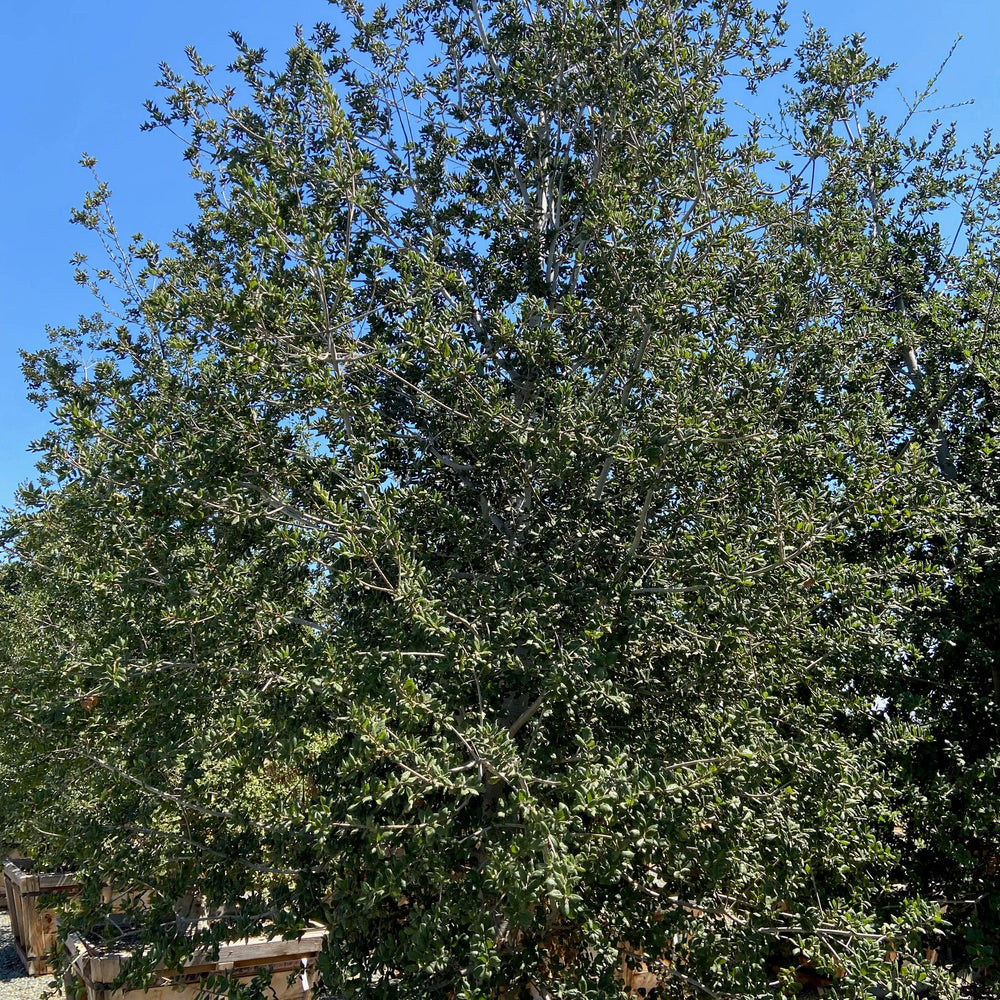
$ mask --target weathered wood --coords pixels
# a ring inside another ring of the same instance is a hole
[[[8,909],[6,883],[1,874],[0,877],[0,911]],[[24,855],[19,852],[16,848],[10,848],[5,850],[0,850],[0,858],[5,858],[14,860],[23,859]]]
[[[77,876],[68,874],[33,872],[34,863],[29,859],[9,859],[4,862],[3,875],[16,950],[28,974],[32,976],[44,975],[53,971],[48,956],[56,945],[57,919],[56,910],[42,904],[42,898],[50,895],[65,898],[77,897],[83,890]]]
[[[316,962],[326,931],[320,925],[314,925],[295,940],[271,939],[259,937],[220,944],[218,959],[213,959],[209,949],[198,949],[181,972],[161,965],[154,970],[156,979],[149,990],[112,987],[131,955],[128,951],[99,946],[75,933],[69,934],[65,946],[67,966],[64,982],[67,997],[76,997],[82,1000],[195,1000],[209,976],[225,974],[245,984],[262,972],[268,977],[267,996],[272,1000],[310,1000],[316,977]]]

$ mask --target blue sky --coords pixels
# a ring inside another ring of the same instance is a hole
[[[46,418],[26,401],[17,348],[36,349],[46,342],[44,326],[71,325],[78,314],[95,310],[93,300],[73,282],[68,260],[75,250],[86,249],[83,233],[67,222],[71,206],[80,204],[89,177],[76,163],[84,150],[98,158],[101,175],[111,184],[120,230],[163,239],[192,217],[191,191],[177,141],[165,133],[139,133],[143,100],[151,95],[161,60],[183,71],[185,45],[194,44],[208,61],[224,67],[232,52],[227,32],[235,27],[251,43],[279,53],[292,42],[294,25],[333,19],[333,10],[322,0],[262,2],[258,0],[175,0],[168,4],[139,0],[51,0],[47,4],[5,3],[0,14],[0,81],[6,104],[0,122],[0,293],[0,507],[12,504],[16,485],[33,475],[33,459],[26,448],[46,427]],[[987,128],[1000,122],[1000,65],[994,45],[1000,33],[1000,3],[983,0],[791,0],[789,18],[798,31],[803,9],[837,36],[859,31],[867,34],[870,51],[900,66],[894,83],[909,97],[927,82],[958,35],[965,36],[939,84],[939,105],[974,99],[974,106],[943,112],[940,117],[959,120],[963,141],[973,141]],[[884,110],[891,115],[903,108],[891,87]]]

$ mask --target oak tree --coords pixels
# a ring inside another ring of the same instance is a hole
[[[195,218],[166,246],[119,234],[100,182],[75,217],[104,240],[107,262],[78,261],[78,279],[102,296],[103,308],[25,360],[32,393],[53,414],[39,469],[7,527],[24,585],[8,602],[18,650],[3,666],[17,684],[17,712],[3,722],[31,763],[19,790],[33,789],[21,836],[94,877],[150,890],[142,934],[151,959],[193,947],[170,920],[173,901],[191,891],[240,911],[203,935],[326,923],[325,986],[346,997],[616,996],[626,967],[646,962],[665,996],[769,997],[810,976],[855,997],[880,984],[902,996],[929,976],[945,992],[954,986],[925,956],[946,924],[934,899],[897,882],[907,828],[898,766],[929,732],[920,713],[885,708],[930,654],[913,622],[941,604],[978,543],[968,529],[984,500],[961,479],[945,380],[986,369],[995,337],[991,324],[992,150],[982,150],[980,177],[957,162],[950,132],[917,141],[870,110],[887,72],[854,37],[838,45],[813,28],[787,67],[781,14],[742,0],[414,0],[393,11],[349,4],[273,63],[236,34],[234,65],[221,77],[192,51],[188,77],[166,70],[148,124],[180,133],[198,190]],[[953,245],[941,225],[957,203],[976,230]]]

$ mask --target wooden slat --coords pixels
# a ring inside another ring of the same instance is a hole
[[[32,875],[29,869],[23,868],[12,859],[7,859],[4,863],[4,875],[14,885],[21,894],[36,892],[38,888],[37,877]]]
[[[108,990],[98,986],[87,986],[88,1000],[196,1000],[201,988],[201,983],[184,983],[149,988],[148,993],[141,990]],[[268,1000],[312,1000],[312,981],[308,990],[304,990],[297,981],[289,985],[285,982],[287,977],[275,977],[269,987],[265,987]],[[252,977],[239,977],[244,982],[249,982]]]
[[[55,873],[40,873],[32,877],[36,880],[37,888],[36,892],[40,894],[48,892],[58,892],[62,890],[82,890],[82,885],[78,876],[74,873],[59,874]]]
[[[275,959],[284,956],[295,956],[318,953],[322,945],[325,929],[306,930],[300,938],[291,940],[255,938],[235,943],[220,945],[218,961],[238,963]],[[208,952],[202,951],[192,956],[192,964],[199,959],[208,959]]]
[[[2,870],[0,868],[0,910],[7,909],[8,907],[7,899],[6,880],[3,875]],[[12,848],[9,853],[1,854],[0,855],[5,861],[10,860],[15,862],[23,857],[18,850]]]
[[[4,879],[7,890],[10,916],[15,946],[27,969],[27,963],[24,953],[25,932],[24,927],[23,901],[5,865],[4,870]]]
[[[36,873],[21,867],[16,859],[7,859],[3,865],[5,877],[16,885],[22,895],[27,896],[53,891],[68,890],[82,890],[79,876],[74,873],[50,873],[42,872]],[[31,859],[18,859],[23,863]]]
[[[269,940],[265,937],[248,938],[242,941],[220,944],[218,959],[213,959],[211,949],[199,949],[194,952],[184,970],[200,972],[207,968],[214,968],[221,964],[271,964],[283,958],[315,956],[321,949],[326,928],[312,927],[304,932],[299,938],[288,940],[277,938]],[[122,966],[131,956],[127,950],[89,950],[90,978],[95,982],[110,983],[117,978]]]

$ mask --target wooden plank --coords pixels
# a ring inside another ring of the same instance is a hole
[[[51,891],[82,890],[82,885],[78,876],[74,873],[58,873],[36,872],[30,871],[31,859],[7,859],[3,866],[5,879],[9,878],[18,888],[22,896],[36,895]]]
[[[60,874],[56,873],[40,873],[33,876],[37,885],[37,890],[33,890],[31,894],[41,894],[49,892],[57,892],[63,890],[82,890],[82,884],[77,874],[71,873]]]
[[[321,927],[310,927],[299,938],[287,940],[276,938],[269,940],[265,937],[248,938],[241,941],[220,944],[218,958],[212,958],[212,949],[204,948],[195,950],[184,970],[201,972],[204,968],[214,968],[220,964],[271,964],[285,957],[303,957],[317,954],[321,949],[326,930]],[[90,950],[90,977],[94,982],[111,983],[117,978],[123,964],[131,957],[127,950],[102,950],[98,952]]]
[[[28,975],[35,977],[44,975],[53,971],[51,966],[46,959],[36,957],[26,952],[19,943],[15,939],[14,946],[17,954]]]
[[[31,955],[40,963],[39,975],[52,971],[52,967],[45,956],[49,955],[57,944],[58,928],[57,910],[39,905],[38,900],[29,896],[25,901],[26,911],[30,910],[29,918]]]
[[[13,860],[8,858],[4,860],[3,867],[3,871],[5,879],[17,882],[23,876],[24,872],[15,864]]]
[[[114,981],[119,975],[125,956],[117,954],[106,955],[98,954],[92,954],[87,963],[87,967],[89,978],[96,983],[108,984]]]
[[[16,937],[18,933],[18,919],[16,901],[16,896],[13,889],[8,887],[10,879],[5,870],[3,872],[2,879],[10,901],[9,907],[13,929]]]
[[[192,983],[179,983],[151,987],[148,991],[123,989],[111,990],[95,986],[87,986],[88,1000],[196,1000],[203,985],[199,982]],[[286,981],[287,977],[275,978],[265,989],[268,1000],[311,1000],[314,982],[313,978],[308,989],[303,989],[298,980],[289,985]],[[240,982],[249,983],[251,976],[238,977]]]
[[[0,910],[8,909],[7,897],[6,880],[1,869],[0,869]],[[0,859],[15,861],[24,857],[15,847],[0,853]]]
[[[36,892],[38,888],[38,878],[30,873],[30,868],[31,863],[29,859],[18,859],[23,862],[23,866],[11,858],[4,861],[4,871],[5,875],[21,894]]]
[[[306,930],[300,938],[288,940],[276,938],[269,941],[265,938],[256,938],[234,943],[220,945],[218,962],[246,962],[280,958],[280,956],[309,954],[319,952],[326,929]],[[204,950],[192,956],[192,963],[200,958],[207,959],[210,954]]]
[[[9,909],[13,936],[16,949],[27,969],[27,962],[24,952],[25,933],[24,924],[23,901],[5,866],[4,879],[8,892]]]

